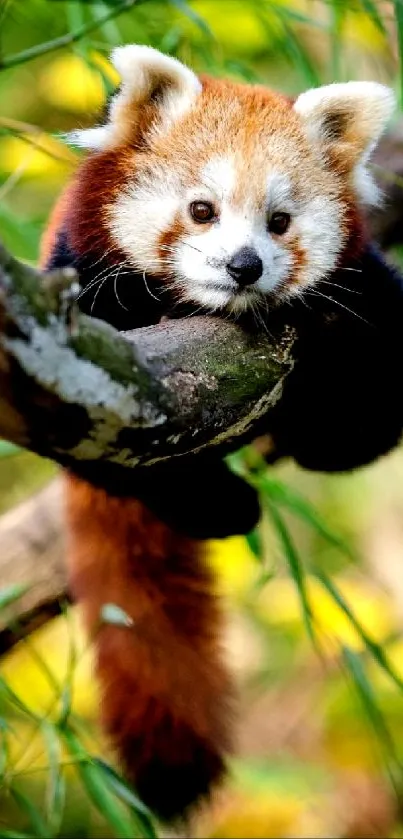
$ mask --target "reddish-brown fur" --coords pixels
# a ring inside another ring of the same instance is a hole
[[[231,746],[231,686],[220,661],[219,644],[221,624],[209,573],[203,560],[203,550],[190,540],[174,532],[157,520],[143,504],[135,500],[110,498],[103,490],[95,490],[81,480],[70,478],[68,485],[69,564],[71,589],[83,607],[88,631],[94,636],[97,654],[97,671],[102,687],[102,718],[128,773],[144,800],[164,817],[178,815],[201,794],[208,792],[211,782],[219,778],[223,770],[223,755]],[[119,627],[100,623],[101,610],[104,603],[117,604],[133,621],[133,627]]]
[[[165,820],[180,816],[193,802],[206,794],[223,773],[226,754],[231,751],[233,688],[221,660],[220,641],[222,630],[218,606],[210,573],[205,563],[203,543],[190,540],[161,523],[141,502],[131,499],[117,499],[77,478],[68,475],[66,479],[67,512],[69,541],[67,557],[71,590],[83,609],[87,630],[94,637],[97,673],[100,681],[102,699],[101,716],[122,764],[144,801]],[[42,247],[42,264],[46,262],[60,224],[72,204],[71,186],[55,210]],[[133,620],[131,628],[100,623],[102,605],[106,603],[116,604]]]
[[[206,793],[223,772],[225,755],[231,748],[231,708],[232,688],[220,658],[220,618],[210,576],[203,558],[203,543],[191,541],[163,524],[139,501],[114,498],[71,476],[65,480],[70,540],[68,558],[71,588],[83,608],[88,631],[94,636],[97,658],[97,671],[102,687],[102,718],[123,764],[144,800],[165,819],[179,815],[195,800]],[[70,245],[77,254],[105,254],[112,265],[125,259],[107,225],[108,208],[127,182],[156,162],[175,168],[187,184],[210,157],[224,150],[238,154],[235,205],[252,190],[257,202],[264,209],[265,187],[261,174],[266,164],[268,141],[273,166],[287,158],[296,191],[336,194],[341,201],[341,224],[348,237],[339,262],[346,262],[360,250],[362,224],[351,185],[344,171],[350,167],[344,155],[338,158],[335,150],[332,170],[320,169],[290,100],[258,86],[249,87],[205,78],[199,104],[165,135],[153,137],[148,147],[145,129],[154,117],[157,100],[147,103],[134,120],[130,107],[121,109],[125,138],[120,147],[89,156],[58,203],[43,241],[42,261],[45,265],[61,225],[67,225]],[[155,246],[163,274],[165,255],[183,232],[181,218],[176,218],[170,229],[160,234]],[[115,603],[132,619],[132,626],[116,626],[99,622],[104,603]],[[308,256],[297,237],[291,237],[287,246],[294,254],[293,275],[288,282],[298,283]],[[281,133],[281,149],[275,137]]]

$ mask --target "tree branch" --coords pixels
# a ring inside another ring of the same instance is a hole
[[[109,480],[108,467],[112,466],[118,481],[134,473],[131,467],[226,443],[238,446],[246,433],[281,395],[282,384],[293,363],[294,334],[288,328],[273,336],[248,334],[234,324],[208,317],[169,322],[123,335],[101,322],[78,314],[71,304],[69,290],[75,279],[70,270],[46,277],[14,259],[0,247],[0,436],[66,465],[97,468],[97,481]],[[0,519],[2,585],[22,580],[34,585],[12,611],[19,616],[19,634],[0,624],[0,653],[60,610],[59,599],[64,593],[63,533],[60,486],[57,482]],[[384,206],[371,212],[368,219],[372,235],[385,247],[403,242],[403,122],[383,139],[375,155],[376,175],[387,196]]]
[[[96,479],[102,483],[102,467],[111,464],[125,470],[137,465],[148,465],[176,455],[226,443],[236,446],[279,398],[284,377],[292,367],[292,348],[295,337],[287,326],[272,340],[268,335],[249,334],[236,325],[205,317],[164,323],[122,335],[105,323],[79,314],[69,302],[69,288],[74,278],[70,268],[47,281],[38,272],[16,260],[0,248],[0,436],[65,465],[100,462]]]
[[[43,55],[78,42],[106,23],[133,8],[137,0],[121,0],[116,6],[94,21],[89,22],[73,32],[68,32],[61,36],[50,41],[41,43],[15,54],[6,57],[0,60],[0,71],[12,67],[25,63]]]

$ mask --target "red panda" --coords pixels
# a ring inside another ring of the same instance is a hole
[[[71,139],[90,152],[58,203],[43,241],[42,264],[46,269],[73,263],[79,272],[82,289],[79,301],[82,310],[124,329],[156,323],[165,314],[216,312],[236,317],[254,310],[262,319],[275,306],[299,301],[360,259],[367,245],[361,207],[378,199],[367,161],[393,109],[393,95],[384,85],[366,82],[331,85],[306,92],[293,100],[263,87],[197,76],[180,62],[142,45],[115,49],[112,59],[122,81],[110,104],[104,125],[74,132]],[[67,477],[68,559],[71,589],[83,608],[88,631],[95,634],[98,676],[102,690],[102,718],[125,770],[145,802],[165,820],[182,814],[220,779],[233,745],[234,690],[220,651],[221,620],[202,540],[189,537],[185,496],[195,500],[197,520],[208,519],[204,529],[195,525],[193,535],[216,535],[217,522],[209,526],[209,495],[216,493],[217,506],[244,507],[223,465],[206,457],[201,466],[203,477],[197,484],[197,472],[177,467],[156,473],[141,500],[119,496],[119,487],[100,489],[77,477]],[[102,605],[112,601],[129,616],[132,626],[99,625]],[[251,509],[244,519],[234,514],[226,532],[245,532],[256,521],[258,510],[250,498]],[[281,438],[282,421],[277,428],[280,449],[292,454],[291,409]],[[185,476],[184,490],[174,488],[176,470],[178,482]],[[217,487],[225,487],[221,503]]]

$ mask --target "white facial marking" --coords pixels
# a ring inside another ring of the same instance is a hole
[[[271,169],[264,181],[266,196],[265,202],[256,199],[252,190],[243,189],[244,195],[235,197],[237,186],[237,168],[235,158],[213,157],[201,171],[195,184],[188,188],[176,172],[157,162],[148,168],[108,209],[110,229],[115,239],[126,253],[137,270],[165,276],[183,300],[214,310],[226,307],[236,312],[244,310],[265,296],[273,294],[282,297],[300,293],[302,288],[324,277],[334,269],[345,240],[340,225],[342,209],[337,199],[322,195],[295,198],[291,175]],[[262,274],[256,281],[242,288],[227,270],[227,265],[238,251],[244,247],[253,249],[262,262]],[[190,217],[189,206],[192,201],[212,202],[218,216],[212,223],[198,224]],[[268,220],[274,212],[287,212],[291,218],[289,230],[284,236],[272,235],[268,229]],[[176,221],[180,222],[182,233],[172,245],[158,246],[161,236],[172,228]],[[304,258],[302,266],[296,265],[295,241]],[[299,269],[297,286],[288,284],[294,270]]]
[[[344,237],[340,227],[341,208],[337,200],[324,196],[297,201],[293,195],[292,182],[288,174],[272,170],[268,175],[266,185],[266,210],[259,208],[252,192],[246,195],[240,206],[234,206],[233,195],[236,184],[236,165],[228,159],[215,159],[208,164],[211,184],[210,200],[221,193],[219,218],[212,224],[184,236],[182,243],[177,249],[175,266],[192,299],[214,309],[228,307],[235,311],[245,309],[264,295],[277,294],[281,296],[299,293],[302,285],[309,285],[333,271],[344,242]],[[255,282],[241,290],[225,267],[236,252],[243,247],[252,248],[263,262],[262,276]],[[306,258],[299,277],[300,285],[290,286],[286,283],[292,275],[295,262],[294,247],[287,247],[287,234],[283,237],[271,235],[268,229],[268,218],[274,212],[285,212],[291,216],[290,235],[297,240]],[[208,200],[204,192],[199,195],[201,200]],[[202,173],[201,180],[204,184],[206,180]]]
[[[157,165],[150,169],[134,183],[129,186],[108,209],[108,219],[111,232],[115,240],[126,253],[137,270],[153,274],[161,271],[161,262],[158,252],[157,243],[160,236],[172,227],[180,203],[181,193],[180,181],[175,172],[166,167]]]

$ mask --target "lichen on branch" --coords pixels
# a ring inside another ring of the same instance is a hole
[[[76,278],[70,268],[49,277],[18,261],[0,247],[0,434],[11,441],[68,466],[85,463],[112,464],[122,469],[159,462],[173,456],[223,444],[237,446],[279,399],[284,378],[292,367],[293,332],[285,326],[273,339],[266,334],[252,334],[219,318],[205,317],[171,321],[121,334],[105,323],[76,312],[70,289]]]

